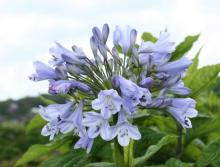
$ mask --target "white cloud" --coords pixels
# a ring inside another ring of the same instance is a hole
[[[54,31],[56,29],[68,27],[69,28],[78,28],[81,26],[81,22],[76,19],[63,17],[52,16],[48,15],[26,14],[16,14],[0,13],[1,26],[0,37],[0,43],[4,45],[12,45],[21,46],[30,44],[31,36],[35,34],[36,33],[41,33],[50,31]]]

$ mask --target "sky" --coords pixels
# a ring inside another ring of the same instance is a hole
[[[36,82],[28,81],[28,76],[34,72],[33,62],[37,60],[47,62],[50,57],[48,49],[52,46],[54,41],[58,41],[68,48],[74,45],[81,47],[91,57],[89,41],[91,34],[91,30],[94,25],[100,27],[105,23],[109,24],[112,33],[116,25],[124,26],[129,25],[137,30],[140,38],[142,31],[150,32],[158,37],[160,31],[167,29],[171,35],[171,39],[175,41],[177,44],[183,40],[185,36],[201,33],[200,39],[194,46],[192,50],[186,55],[192,58],[201,46],[204,46],[200,58],[200,66],[211,64],[215,64],[220,62],[220,45],[219,41],[220,37],[220,1],[214,0],[150,0],[113,0],[109,1],[99,0],[64,0],[60,1],[52,0],[0,0],[0,74],[1,78],[0,83],[0,100],[5,100],[10,98],[17,99],[27,96],[36,96],[42,93],[46,93],[48,89],[48,81]]]

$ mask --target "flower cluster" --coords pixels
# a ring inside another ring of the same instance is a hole
[[[182,97],[190,93],[190,89],[184,86],[182,79],[186,70],[192,62],[185,56],[176,61],[171,61],[172,53],[175,49],[174,43],[170,40],[168,32],[161,32],[156,42],[144,41],[139,45],[136,44],[137,31],[129,27],[119,27],[118,25],[113,33],[113,47],[111,50],[107,45],[107,41],[109,34],[109,28],[106,23],[101,30],[95,26],[92,30],[93,34],[90,41],[93,58],[87,56],[80,47],[73,46],[71,51],[65,48],[60,44],[56,42],[54,47],[50,48],[50,54],[54,57],[50,60],[48,65],[38,61],[34,63],[36,72],[29,77],[34,81],[49,80],[49,88],[48,92],[53,95],[58,94],[67,94],[70,100],[65,104],[53,104],[46,107],[40,106],[40,115],[48,122],[42,130],[42,136],[50,136],[51,141],[57,133],[63,133],[63,134],[72,132],[80,137],[73,148],[84,148],[89,152],[92,147],[94,139],[99,136],[104,140],[109,141],[117,137],[118,142],[122,146],[128,146],[130,139],[137,140],[141,139],[141,135],[137,127],[131,123],[134,116],[138,114],[141,109],[162,109],[173,116],[184,128],[192,128],[189,118],[195,117],[197,114],[195,107],[196,102],[190,98],[184,98]],[[182,98],[176,98],[180,94]]]

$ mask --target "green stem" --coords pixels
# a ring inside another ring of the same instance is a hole
[[[178,136],[177,141],[176,152],[176,156],[179,160],[180,159],[182,152],[182,147],[183,149],[182,142],[182,129],[183,129],[181,125],[177,123],[177,132]]]
[[[114,141],[114,155],[116,166],[117,167],[127,167],[125,165],[123,151],[123,147],[121,147],[116,139]]]
[[[124,147],[124,156],[125,166],[128,167],[132,167],[133,165],[133,148],[134,142],[131,138],[129,145],[126,147]]]

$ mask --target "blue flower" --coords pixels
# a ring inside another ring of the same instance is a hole
[[[171,99],[170,97],[163,96],[159,96],[159,97],[152,99],[151,103],[146,106],[148,108],[165,108],[170,105],[172,100]]]
[[[52,104],[46,107],[44,107],[40,106],[39,115],[40,113],[41,117],[47,121],[48,121],[48,124],[43,127],[41,134],[44,136],[50,136],[50,140],[54,139],[54,135],[60,133],[58,132],[66,133],[74,129],[74,127],[69,118],[73,112],[72,113],[71,109],[73,105],[73,102],[69,102],[65,104]]]
[[[102,116],[106,119],[111,117],[111,115],[117,113],[119,111],[120,111],[122,103],[122,99],[118,94],[116,90],[110,89],[111,90],[106,90],[100,91],[99,95],[98,93],[98,98],[92,101],[92,108],[96,110],[101,110],[101,112]]]
[[[159,38],[156,43],[150,42],[142,42],[140,47],[139,48],[140,57],[139,58],[140,64],[144,65],[144,64],[148,66],[148,67],[152,67],[154,65],[158,66],[164,64],[168,62],[171,57],[171,53],[175,50],[174,44],[171,40],[170,42],[169,33],[165,32],[161,32]]]
[[[86,112],[84,113],[83,124],[84,126],[88,127],[88,136],[91,138],[96,138],[100,133],[100,135],[104,140],[108,141],[112,139],[111,137],[111,133],[112,133],[108,122],[102,115],[96,112]]]
[[[189,118],[191,118],[196,117],[198,113],[196,109],[195,110],[195,106],[196,102],[193,99],[189,98],[173,98],[171,103],[170,106],[167,107],[167,111],[181,124],[183,128],[192,128],[191,122]]]
[[[75,149],[81,148],[86,149],[86,151],[88,154],[91,150],[93,145],[94,139],[90,138],[86,132],[84,132],[84,134],[80,136],[80,139],[75,143],[74,148]]]
[[[49,62],[53,65],[59,65],[65,62],[67,62],[73,64],[84,64],[84,63],[83,59],[86,58],[86,57],[83,51],[79,48],[75,46],[72,47],[73,51],[70,51],[62,46],[62,45],[57,42],[55,42],[55,46],[50,48],[50,54],[53,55],[54,59],[51,61]]]
[[[181,59],[171,62],[169,62],[163,65],[155,67],[157,68],[155,69],[159,72],[163,72],[169,74],[175,75],[176,74],[180,74],[184,72],[192,63],[192,61],[186,57],[182,57]]]
[[[35,61],[37,62],[34,62],[34,65],[36,73],[35,73],[30,76],[29,77],[30,80],[37,81],[45,80],[50,79],[58,79],[59,77],[58,73],[52,68],[39,61]]]
[[[192,90],[184,86],[184,82],[181,80],[181,76],[179,75],[175,76],[169,77],[170,78],[166,80],[163,84],[164,90],[161,90],[165,92],[163,93],[167,92],[169,92],[179,95],[188,95],[191,91]]]
[[[153,83],[154,82],[152,78],[150,77],[146,77],[142,79],[139,84],[141,84],[139,85],[145,88],[149,88]]]
[[[134,47],[136,39],[137,33],[137,31],[128,26],[124,27],[122,27],[116,26],[116,28],[114,32],[113,41],[115,46],[119,46],[118,45],[121,47],[124,54],[127,54],[128,50],[133,47]]]
[[[151,95],[150,91],[146,88],[144,88],[140,87],[133,82],[124,78],[120,76],[115,76],[113,79],[113,83],[114,87],[119,88],[120,88],[121,94],[122,97],[124,101],[124,105],[123,106],[125,107],[129,114],[131,114],[135,112],[135,107],[139,104],[143,106],[147,105],[151,100]]]
[[[98,48],[100,52],[105,59],[107,59],[107,50],[106,43],[108,38],[109,32],[109,26],[106,24],[104,24],[102,30],[102,32],[100,31],[98,27],[93,27],[92,32],[93,32],[93,36],[91,38],[90,43],[92,47],[93,53],[98,54],[94,52],[96,52],[96,48]]]
[[[69,92],[71,88],[74,88],[79,90],[83,92],[87,92],[87,93],[91,91],[91,88],[85,84],[77,81],[71,80],[59,80],[57,81],[51,80],[49,86],[49,91],[47,91],[51,94],[65,94]]]
[[[155,42],[157,43],[149,42],[151,41],[143,42],[142,42],[140,47],[139,50],[140,53],[171,53],[175,50],[174,43],[175,42],[170,41],[170,36],[168,32],[161,32],[159,37],[157,41]]]
[[[130,139],[130,138],[134,140],[139,140],[141,139],[141,135],[137,127],[130,124],[125,116],[125,113],[122,111],[118,113],[118,119],[117,124],[113,127],[111,128],[113,129],[112,132],[113,132],[112,137],[113,138],[117,136],[117,139],[120,145],[124,147],[128,146]]]

